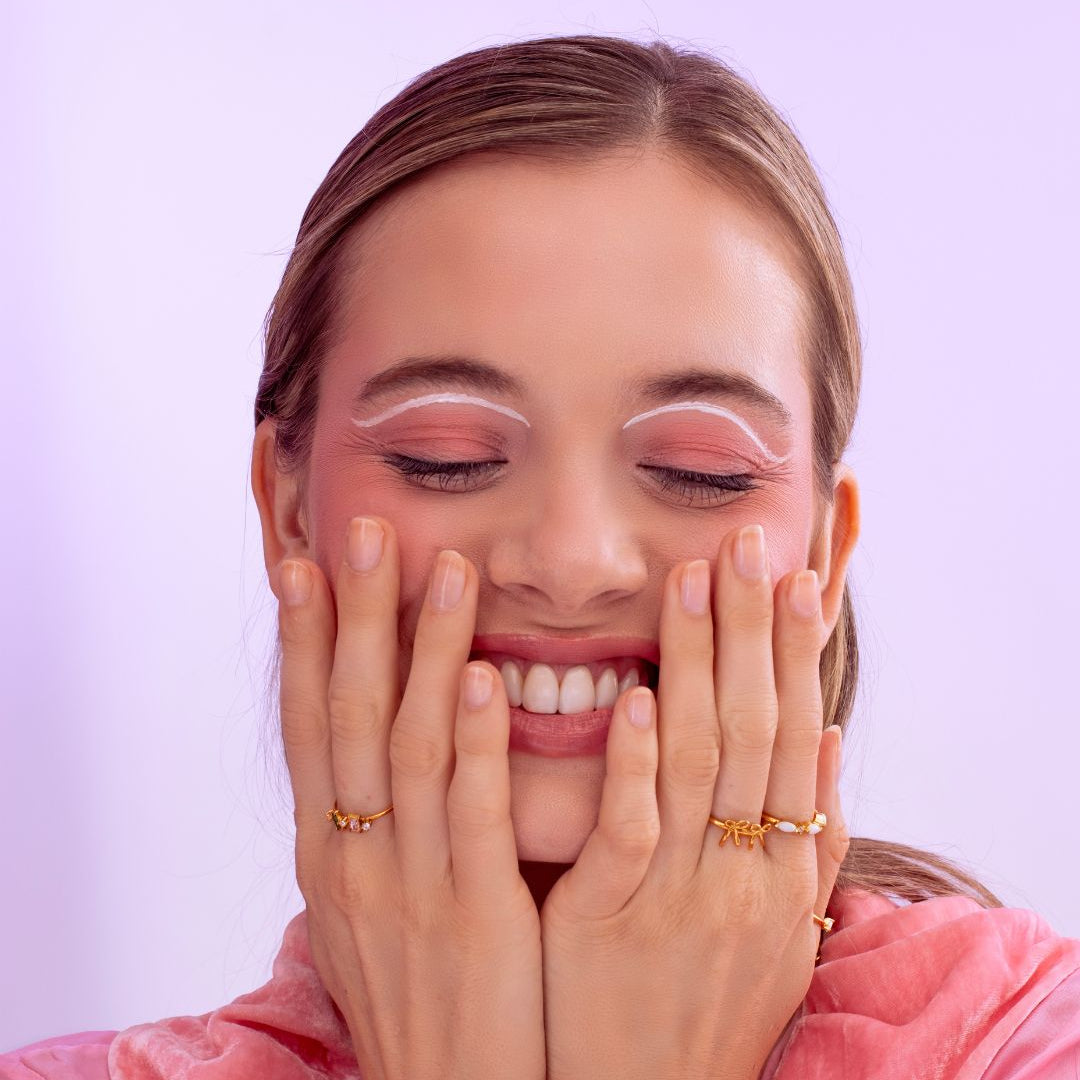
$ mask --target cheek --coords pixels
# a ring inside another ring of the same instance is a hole
[[[686,528],[673,529],[662,541],[662,557],[667,566],[691,559],[706,558],[714,565],[724,538],[748,525],[759,524],[764,528],[773,585],[790,572],[806,567],[813,525],[813,507],[808,487],[788,490],[781,501],[742,506],[733,505],[727,512],[720,513],[712,524],[706,520],[688,540]]]
[[[323,482],[310,486],[308,495],[314,541],[312,556],[326,576],[335,595],[337,578],[342,566],[348,523],[354,516],[371,515],[383,518],[391,524],[397,536],[401,573],[399,597],[399,619],[403,638],[410,641],[438,553],[445,548],[453,548],[474,559],[467,536],[476,530],[475,512],[467,514],[449,498],[428,501],[387,482],[384,474],[366,474],[366,470],[354,469],[346,473],[323,472]]]
[[[420,586],[414,580],[425,549],[423,515],[416,513],[415,502],[376,478],[363,475],[363,470],[351,470],[347,473],[312,473],[320,476],[320,481],[309,484],[308,497],[312,543],[312,556],[334,589],[344,558],[348,525],[352,518],[366,515],[382,517],[390,522],[396,532],[402,569],[401,600],[407,604]],[[432,551],[427,563],[433,560],[436,552]]]
[[[782,502],[768,508],[756,519],[765,529],[771,577],[774,587],[784,576],[807,567],[813,535],[815,508],[811,479],[807,470],[793,480]],[[752,524],[755,520],[748,520],[745,524]]]

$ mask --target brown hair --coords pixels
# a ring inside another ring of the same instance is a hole
[[[860,392],[862,347],[852,287],[840,237],[819,180],[803,145],[779,114],[749,82],[716,56],[655,41],[645,45],[617,37],[583,35],[541,38],[480,49],[445,62],[417,77],[377,112],[343,150],[310,201],[265,325],[265,359],[255,402],[255,422],[275,418],[278,468],[298,474],[302,494],[314,429],[321,365],[335,334],[335,315],[341,308],[343,277],[352,269],[345,236],[381,198],[436,166],[474,153],[508,153],[581,162],[615,150],[654,147],[711,179],[725,183],[776,217],[800,258],[808,314],[804,357],[812,401],[814,484],[821,508],[833,498],[833,471],[851,437]],[[1004,906],[996,896],[955,864],[938,855],[896,843],[854,837],[839,875],[837,889],[863,888],[912,901],[961,893],[988,907]],[[820,660],[825,725],[849,726],[859,679],[859,654],[850,588],[846,583],[839,618]]]

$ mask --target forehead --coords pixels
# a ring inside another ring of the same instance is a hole
[[[641,152],[611,154],[595,162],[571,164],[493,154],[467,158],[442,166],[389,196],[360,223],[349,242],[340,343],[330,365],[362,377],[407,355],[455,352],[484,358],[553,393],[569,378],[579,394],[583,375],[605,379],[608,392],[661,369],[708,365],[748,374],[788,401],[801,378],[802,298],[795,253],[772,218],[720,183],[708,181],[673,159]]]

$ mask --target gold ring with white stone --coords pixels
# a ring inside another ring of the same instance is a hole
[[[779,819],[763,813],[761,817],[761,824],[785,833],[806,834],[815,834],[822,831],[827,824],[827,818],[825,812],[815,811],[814,817],[810,821],[800,822],[793,822]]]

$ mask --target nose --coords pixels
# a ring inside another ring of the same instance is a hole
[[[493,585],[532,609],[530,613],[561,617],[594,615],[613,603],[640,593],[648,580],[648,569],[639,530],[599,483],[584,481],[580,470],[574,475],[548,473],[517,507],[510,507],[486,558],[486,575]]]

